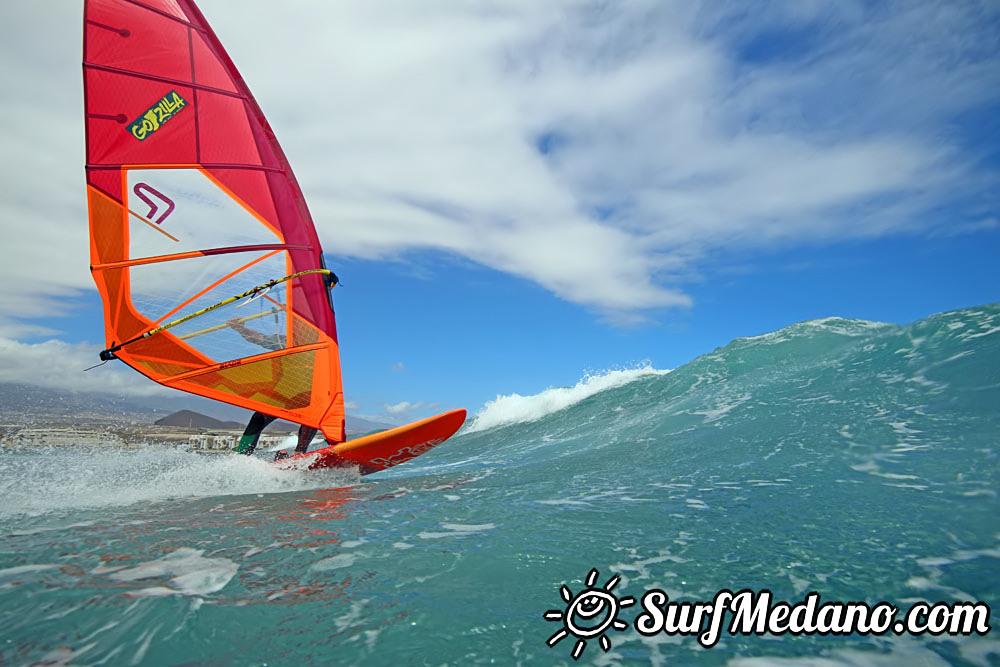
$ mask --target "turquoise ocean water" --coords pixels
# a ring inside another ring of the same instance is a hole
[[[526,397],[508,396],[486,405],[459,436],[408,465],[362,479],[354,473],[277,471],[261,460],[153,448],[3,452],[0,468],[0,664],[502,664],[573,664],[574,635],[547,645],[565,622],[542,615],[567,610],[559,587],[574,595],[586,588],[591,568],[600,587],[618,574],[614,595],[637,597],[656,587],[678,601],[708,601],[721,589],[771,590],[775,599],[795,603],[814,590],[825,601],[886,601],[902,608],[922,600],[1000,602],[1000,304],[937,315],[907,326],[837,319],[806,322],[763,336],[737,340],[668,373],[648,368],[598,373],[571,387]],[[717,646],[704,650],[693,636],[641,636],[632,625],[641,607],[618,608],[624,630],[607,629],[608,651],[590,636],[578,663],[612,664],[999,665],[1000,641],[995,630],[984,636],[750,636],[723,634]]]

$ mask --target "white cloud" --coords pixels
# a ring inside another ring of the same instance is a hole
[[[406,370],[403,362],[399,361],[392,365],[391,369],[395,372],[403,373]]]
[[[424,406],[422,402],[412,403],[408,401],[403,401],[395,404],[384,404],[383,407],[386,414],[393,416],[398,416],[410,413]]]
[[[626,321],[644,309],[690,304],[677,278],[697,270],[707,255],[746,253],[754,248],[934,230],[922,213],[946,208],[955,225],[978,202],[974,221],[983,220],[983,192],[997,191],[995,174],[978,174],[949,127],[957,115],[998,99],[1000,64],[990,26],[996,26],[997,7],[988,3],[764,3],[750,12],[740,6],[667,2],[591,3],[581,1],[461,3],[390,0],[268,3],[202,0],[202,8],[260,101],[294,166],[327,246],[341,254],[378,259],[425,248],[443,250],[539,283],[559,296]],[[5,150],[0,207],[3,242],[0,282],[18,287],[0,291],[0,332],[14,336],[30,332],[24,318],[52,314],[92,285],[87,275],[79,11],[67,12],[61,3],[22,3],[11,6],[0,36],[0,85],[9,93],[0,113]]]
[[[178,396],[179,392],[157,384],[117,362],[113,361],[88,371],[83,370],[98,363],[96,348],[85,344],[72,345],[58,340],[51,340],[34,344],[28,344],[0,337],[0,382],[29,384],[57,390],[135,397]]]
[[[79,64],[82,11],[69,9],[63,3],[35,3],[29,8],[4,7],[13,11],[0,29],[0,84],[6,92],[0,110],[3,164],[0,170],[0,282],[0,334],[18,335],[51,333],[47,328],[23,320],[64,311],[66,302],[92,286],[88,273],[88,229],[83,176],[82,81]]]
[[[439,403],[433,402],[415,402],[404,401],[394,404],[383,404],[383,412],[390,418],[398,418],[413,414],[418,411],[435,410],[441,407]]]

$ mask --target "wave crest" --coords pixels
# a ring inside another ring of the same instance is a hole
[[[464,429],[464,433],[472,433],[506,425],[536,421],[549,415],[565,409],[598,393],[625,385],[640,379],[651,376],[664,375],[670,371],[645,366],[637,368],[621,370],[609,370],[587,374],[573,387],[549,388],[535,395],[523,396],[517,393],[497,396],[494,400],[487,402]]]

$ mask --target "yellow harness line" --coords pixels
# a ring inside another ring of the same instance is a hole
[[[253,296],[278,284],[309,274],[333,274],[329,269],[313,269],[299,272],[277,279],[273,279],[267,283],[255,287],[242,293],[163,325],[159,326],[129,340],[106,349],[100,352],[99,356],[103,361],[115,358],[114,354],[124,346],[153,335],[180,324],[247,297]]]

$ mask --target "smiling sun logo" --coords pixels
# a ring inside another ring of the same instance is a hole
[[[611,628],[622,631],[628,628],[628,624],[618,619],[617,615],[620,608],[635,604],[635,599],[629,596],[618,599],[611,591],[620,582],[620,576],[614,576],[601,588],[595,586],[599,573],[597,569],[591,569],[586,580],[586,588],[574,597],[568,586],[562,585],[560,589],[560,595],[567,605],[565,610],[549,610],[544,613],[545,620],[562,622],[563,626],[545,642],[551,647],[569,635],[574,635],[578,639],[570,655],[575,661],[581,656],[589,639],[597,637],[601,647],[606,653],[611,647],[611,642],[604,633]]]

